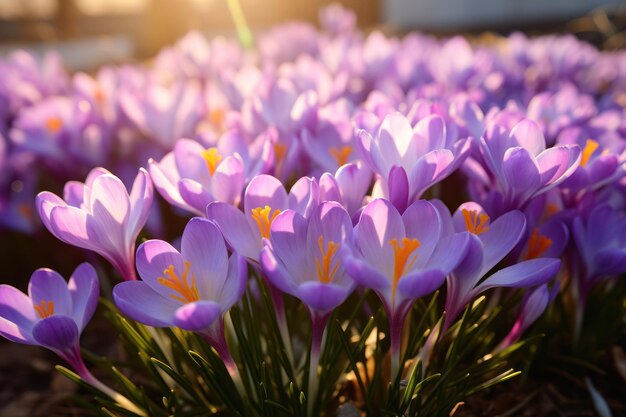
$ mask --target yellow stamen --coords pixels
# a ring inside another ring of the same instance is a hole
[[[339,262],[331,269],[333,258],[340,246],[333,241],[328,242],[326,251],[324,251],[323,240],[323,236],[319,235],[318,244],[320,250],[321,260],[316,258],[317,273],[319,281],[325,283],[331,283],[339,266]]]
[[[39,305],[34,305],[34,308],[41,319],[47,318],[53,315],[54,313],[54,302],[52,301],[41,301]]]
[[[598,149],[599,145],[597,141],[591,139],[587,139],[584,149],[583,148],[580,164],[581,167],[585,167],[593,153]]]
[[[214,147],[203,150],[202,155],[206,162],[209,171],[211,175],[213,175],[218,165],[222,159],[222,157],[219,153],[218,149]]]
[[[462,214],[464,218],[466,227],[468,231],[476,235],[479,235],[489,230],[488,223],[490,219],[488,215],[483,213],[479,215],[476,210],[470,210],[462,209]]]
[[[53,117],[48,118],[46,121],[46,128],[50,133],[54,134],[61,130],[62,126],[63,128],[63,123],[61,119],[53,116]]]
[[[270,206],[266,206],[262,207],[258,207],[252,210],[251,216],[256,223],[263,238],[270,238],[270,228],[272,223],[276,217],[280,214],[281,210],[276,209],[272,214]]]
[[[552,240],[544,235],[540,234],[537,228],[534,228],[532,233],[528,240],[527,245],[527,252],[524,258],[525,260],[534,259],[540,257],[546,250],[550,248],[553,242]]]
[[[330,155],[336,160],[339,166],[342,166],[346,164],[353,150],[351,146],[346,145],[340,148],[336,147],[331,147],[329,151]]]
[[[405,237],[399,245],[397,239],[392,239],[388,242],[392,245],[394,252],[394,280],[392,286],[392,304],[395,303],[395,297],[397,285],[400,279],[412,266],[417,258],[417,254],[413,253],[419,248],[421,244],[419,240]]]
[[[181,296],[174,295],[170,295],[170,297],[185,304],[197,301],[200,299],[196,283],[195,277],[192,273],[191,279],[191,283],[188,282],[187,277],[189,273],[190,266],[190,262],[186,261],[184,263],[184,269],[181,276],[177,275],[174,269],[174,265],[170,265],[167,269],[164,270],[164,275],[168,278],[160,277],[157,279],[158,283],[176,292]]]

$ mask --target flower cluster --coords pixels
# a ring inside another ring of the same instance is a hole
[[[351,300],[376,296],[358,315],[378,305],[387,321],[383,325],[391,365],[386,382],[405,378],[407,359],[419,358],[425,372],[433,346],[460,331],[463,313],[472,310],[480,294],[489,294],[494,303],[511,303],[512,320],[492,350],[499,353],[515,343],[559,294],[566,294],[579,328],[590,293],[601,283],[626,272],[626,129],[624,52],[604,53],[569,36],[530,38],[517,33],[495,45],[471,45],[462,37],[440,40],[416,33],[400,38],[357,31],[353,13],[334,5],[320,13],[321,31],[301,22],[276,27],[256,40],[256,49],[242,49],[234,40],[208,40],[194,32],[160,53],[150,67],[106,67],[94,75],[65,73],[57,56],[49,53],[42,62],[21,51],[0,61],[0,217],[2,226],[31,234],[38,226],[35,214],[58,240],[100,254],[123,280],[111,293],[118,310],[134,321],[152,327],[176,327],[200,335],[220,356],[241,395],[260,382],[229,349],[233,339],[250,341],[254,334],[233,330],[231,311],[261,304],[268,291],[287,365],[276,376],[294,380],[308,399],[308,413],[322,412],[315,401],[324,372],[318,366],[332,332],[329,319]],[[0,334],[16,342],[42,345],[55,351],[96,387],[135,413],[138,407],[88,375],[78,348],[78,336],[95,309],[98,288],[94,268],[82,264],[67,285],[53,270],[36,270],[27,296],[11,287],[0,288]],[[407,349],[407,319],[433,294],[443,302],[422,351]],[[303,306],[311,322],[308,358],[301,360],[303,342],[287,314],[287,306]],[[178,244],[163,232],[167,219],[190,218]],[[85,177],[65,183],[62,198],[46,190],[33,197],[43,180],[57,184]],[[149,239],[134,249],[145,223],[145,235],[171,240]],[[154,205],[153,187],[168,205]],[[157,342],[166,334],[154,333]]]

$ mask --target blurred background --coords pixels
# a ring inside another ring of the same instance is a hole
[[[102,64],[146,59],[152,56],[162,47],[173,42],[192,29],[197,29],[209,36],[218,34],[231,35],[234,31],[226,0],[0,0],[0,56],[17,47],[25,47],[36,52],[45,49],[57,49],[71,70],[90,70]],[[388,31],[418,29],[440,34],[449,34],[464,31],[479,31],[490,30],[505,33],[515,30],[564,31],[581,34],[600,47],[609,48],[622,47],[625,43],[623,29],[626,25],[624,15],[625,0],[361,0],[343,0],[339,2],[356,12],[359,26],[363,28],[383,27]],[[261,30],[279,22],[295,19],[316,23],[319,8],[337,0],[239,0],[252,30]]]

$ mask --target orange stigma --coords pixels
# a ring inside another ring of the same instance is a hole
[[[202,155],[206,162],[209,171],[211,175],[213,175],[218,165],[222,159],[222,157],[219,153],[218,149],[214,147],[203,150]]]
[[[351,146],[346,145],[340,148],[336,147],[331,147],[329,151],[330,155],[334,158],[339,166],[342,166],[346,164],[353,150]]]
[[[22,203],[17,206],[17,210],[20,215],[24,218],[28,220],[29,220],[33,219],[34,215],[34,210],[31,206],[31,205],[26,203]]]
[[[98,86],[95,88],[93,92],[94,99],[99,106],[103,106],[105,102],[105,95],[103,89]]]
[[[200,299],[198,290],[196,284],[195,276],[192,273],[191,283],[188,282],[187,277],[189,273],[190,266],[190,262],[186,261],[184,263],[184,269],[181,276],[177,275],[174,269],[174,265],[170,265],[167,269],[164,270],[164,275],[168,278],[160,277],[157,279],[158,283],[176,292],[181,296],[171,295],[170,297],[185,304],[197,301]]]
[[[281,211],[277,209],[272,213],[270,207],[266,205],[267,206],[262,207],[258,207],[252,210],[251,216],[256,223],[263,238],[270,238],[270,229],[271,225],[275,218],[279,215]]]
[[[54,134],[61,130],[62,126],[63,128],[63,123],[61,119],[53,116],[53,117],[48,118],[46,121],[46,128],[50,133]]]
[[[275,156],[276,161],[282,161],[284,158],[286,154],[287,150],[287,146],[283,144],[277,143],[273,145]]]
[[[399,245],[397,239],[392,239],[388,242],[392,245],[394,252],[394,280],[392,286],[392,304],[395,303],[395,297],[397,285],[400,279],[412,266],[417,258],[417,254],[414,255],[415,250],[419,248],[421,244],[419,240],[404,237]]]
[[[318,280],[323,283],[331,283],[339,266],[338,262],[331,270],[333,258],[340,246],[333,241],[329,241],[324,252],[323,240],[323,236],[320,235],[318,241],[321,257],[321,262],[318,258],[316,260]]]
[[[525,260],[534,259],[540,257],[546,250],[550,248],[553,242],[551,239],[539,233],[538,228],[534,228],[532,233],[528,240],[527,245],[527,252],[524,258]]]
[[[34,308],[41,319],[47,318],[52,316],[54,313],[54,302],[52,301],[41,301],[39,305],[34,305]]]
[[[225,111],[219,108],[210,111],[208,115],[208,121],[215,126],[220,127],[223,125],[225,118]]]
[[[597,141],[591,139],[587,139],[584,149],[582,150],[582,154],[580,164],[581,167],[585,167],[593,153],[598,149],[599,145]]]
[[[467,231],[468,231],[476,235],[479,235],[489,230],[488,223],[490,219],[487,214],[480,214],[475,210],[471,210],[462,209],[462,214],[464,218]]]

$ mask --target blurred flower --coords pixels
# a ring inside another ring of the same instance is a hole
[[[180,81],[169,87],[153,83],[149,83],[146,90],[139,93],[123,91],[120,96],[120,103],[127,117],[135,124],[136,128],[148,138],[166,150],[172,149],[176,140],[180,138],[193,136],[197,125],[200,121],[204,113],[201,97],[201,89],[197,82],[188,82]]]
[[[589,293],[593,287],[606,278],[622,275],[626,270],[626,222],[622,213],[608,205],[604,204],[594,208],[586,219],[580,216],[575,218],[572,225],[572,233],[578,254],[577,258],[580,262],[580,267],[576,270],[575,280],[578,290],[579,308],[584,309]]]

